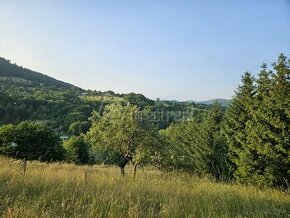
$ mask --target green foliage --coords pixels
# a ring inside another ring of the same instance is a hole
[[[219,180],[227,180],[231,178],[231,171],[232,171],[230,163],[226,155],[227,151],[227,147],[225,143],[225,139],[223,138],[220,130],[220,126],[223,115],[223,109],[216,103],[210,110],[205,118],[202,122],[198,122],[195,120],[187,120],[171,126],[164,131],[160,131],[167,138],[169,145],[166,149],[164,161],[163,163],[167,166],[177,169],[185,170],[189,172],[193,172],[199,175],[209,174]]]
[[[200,124],[193,120],[188,120],[169,126],[166,130],[162,130],[161,133],[165,138],[167,146],[165,148],[162,154],[162,167],[174,169],[181,169],[189,172],[200,173],[200,169],[203,168],[203,163],[202,152],[199,147],[198,141],[198,137],[200,133]]]
[[[63,143],[63,146],[66,152],[65,159],[68,162],[72,162],[78,164],[84,164],[91,163],[92,159],[91,154],[91,148],[90,144],[85,141],[84,136],[73,136],[71,137]]]
[[[141,109],[143,109],[148,106],[152,106],[154,105],[154,101],[147,98],[144,95],[140,94],[130,93],[125,95],[124,96],[124,100],[130,103],[131,104],[138,106]]]
[[[224,112],[221,106],[217,102],[209,111],[205,120],[202,124],[201,131],[200,140],[198,142],[203,149],[203,159],[205,167],[205,171],[211,175],[218,180],[231,180],[233,171],[231,161],[227,158],[228,148],[225,139],[221,131],[221,124],[224,116]]]
[[[35,124],[27,122],[23,122],[17,125],[5,125],[0,128],[0,154],[12,157],[17,158],[32,160],[50,161],[61,160],[63,159],[64,152],[60,144],[59,137],[52,132],[52,130],[40,124]]]
[[[136,106],[129,104],[125,106],[118,104],[112,104],[105,107],[105,111],[102,117],[96,112],[91,119],[92,121],[92,126],[87,135],[88,139],[92,144],[96,150],[97,156],[99,158],[98,153],[102,153],[101,157],[106,156],[106,160],[119,166],[123,172],[124,168],[130,161],[141,162],[147,157],[147,152],[144,152],[150,147],[151,153],[156,144],[156,140],[153,127],[149,119],[147,119],[148,110],[146,109],[141,111]],[[145,153],[146,155],[140,155]]]
[[[252,105],[255,88],[254,83],[254,79],[250,73],[245,73],[242,79],[242,85],[238,87],[235,98],[234,97],[229,108],[227,109],[223,125],[223,130],[229,149],[229,156],[235,165],[236,166],[241,166],[236,169],[235,173],[235,177],[242,181],[242,178],[247,178],[247,175],[243,173],[243,169],[250,168],[249,161],[251,158],[251,152],[243,148],[244,145],[247,139],[246,126],[246,122],[251,119],[251,115],[249,107]]]
[[[230,150],[231,159],[235,163],[237,168],[235,174],[236,179],[241,182],[255,184],[265,186],[288,186],[290,179],[290,123],[289,109],[290,107],[290,72],[289,65],[290,61],[283,55],[278,58],[278,62],[273,64],[274,72],[268,70],[264,64],[254,86],[253,77],[245,76],[243,79],[243,84],[238,91],[227,113],[226,119],[224,127],[225,133]]]
[[[69,128],[68,131],[71,135],[73,135],[77,136],[81,134],[86,134],[91,126],[90,122],[88,121],[84,121],[82,122],[79,121],[72,123]]]
[[[79,97],[84,90],[41,74],[31,71],[10,63],[4,59],[0,58],[0,123],[6,124],[11,123],[16,124],[23,121],[29,120],[42,122],[61,133],[67,132],[71,124],[75,122],[85,122],[91,114],[92,110],[101,107],[101,102],[88,102],[83,100]]]

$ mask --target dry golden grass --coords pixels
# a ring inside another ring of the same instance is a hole
[[[0,216],[5,217],[123,217],[290,217],[290,193],[269,189],[260,190],[256,188],[234,184],[215,183],[205,179],[201,179],[178,173],[165,174],[153,169],[140,170],[135,181],[129,172],[123,179],[119,174],[119,168],[99,166],[78,166],[66,164],[49,164],[34,162],[28,162],[26,175],[21,175],[22,167],[20,161],[0,157]]]

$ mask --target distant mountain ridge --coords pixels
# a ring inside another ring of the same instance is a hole
[[[220,98],[218,99],[213,99],[202,101],[194,101],[195,103],[202,104],[211,105],[217,102],[218,103],[225,107],[228,107],[230,105],[231,101],[230,99],[224,99]]]

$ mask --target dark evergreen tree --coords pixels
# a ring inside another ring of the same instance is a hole
[[[238,181],[248,183],[265,186],[288,186],[290,178],[290,130],[290,118],[289,114],[290,108],[290,76],[289,61],[284,55],[280,55],[278,62],[273,64],[274,72],[268,70],[264,63],[256,81],[257,88],[253,84],[253,79],[246,75],[243,77],[243,85],[239,89],[230,107],[227,112],[223,128],[228,143],[230,157],[236,166],[235,176]]]
[[[168,157],[163,159],[166,166],[170,165],[174,169],[184,170],[190,172],[192,172],[198,175],[203,175],[208,174],[219,180],[226,180],[231,178],[231,165],[227,155],[227,147],[223,136],[220,129],[223,115],[223,110],[219,104],[215,104],[209,111],[202,123],[193,119],[184,121],[172,125],[161,133],[167,138],[169,144],[164,155]]]
[[[249,176],[249,181],[250,181],[259,185],[276,186],[287,186],[290,179],[290,157],[290,133],[289,129],[290,125],[290,119],[289,115],[290,105],[290,83],[289,78],[290,74],[289,63],[284,55],[280,55],[278,62],[273,64],[275,73],[273,74],[264,67],[260,73],[257,82],[258,86],[255,98],[255,110],[253,110],[253,119],[247,124],[248,140],[248,147],[257,155],[255,171]]]
[[[202,148],[204,152],[203,156],[203,160],[205,167],[205,171],[211,175],[218,180],[227,180],[231,178],[232,170],[232,165],[227,156],[228,150],[225,139],[221,132],[221,125],[224,113],[222,107],[216,102],[209,111],[207,116],[202,126],[201,134],[199,143]]]
[[[243,75],[242,80],[242,85],[239,86],[234,98],[233,99],[231,104],[227,110],[223,124],[223,131],[229,150],[228,154],[231,161],[234,163],[235,171],[234,175],[237,180],[241,182],[247,180],[248,174],[249,173],[253,172],[254,168],[252,167],[253,153],[246,147],[247,141],[246,123],[252,119],[252,115],[251,110],[254,99],[255,89],[254,79],[252,75],[248,72]]]

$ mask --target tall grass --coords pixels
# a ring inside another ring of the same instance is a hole
[[[118,168],[97,166],[78,166],[66,164],[49,164],[34,162],[28,162],[26,174],[21,174],[22,168],[20,161],[0,157],[0,216],[5,217],[130,217],[290,217],[290,193],[269,189],[260,190],[254,187],[249,187],[233,184],[215,183],[205,179],[200,179],[177,173],[165,174],[153,169],[140,170],[135,181],[130,174],[120,177]]]

